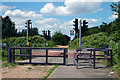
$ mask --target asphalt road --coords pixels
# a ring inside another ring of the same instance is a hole
[[[96,63],[96,65],[97,69],[93,69],[93,68],[92,64],[91,67],[89,61],[85,61],[79,62],[79,67],[77,70],[76,66],[73,66],[73,59],[71,56],[68,60],[68,66],[61,66],[57,67],[57,69],[51,74],[49,78],[97,78],[95,79],[99,78],[103,78],[103,80],[106,78],[108,78],[108,80],[110,80],[110,78],[116,78],[117,77],[114,73],[110,75],[110,71],[111,72],[107,67],[106,69],[106,66],[100,63]]]

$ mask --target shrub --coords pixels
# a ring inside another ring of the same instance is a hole
[[[52,47],[57,45],[56,44],[54,41],[48,41],[48,47]]]
[[[52,37],[52,41],[53,41],[58,45],[67,45],[69,42],[70,41],[70,37],[66,36],[68,35],[63,35],[59,30],[59,32],[55,32],[53,36]]]

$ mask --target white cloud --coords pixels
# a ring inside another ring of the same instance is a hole
[[[114,19],[118,18],[118,13],[114,12],[116,13],[112,14],[113,15],[107,18],[109,19]]]
[[[9,16],[17,18],[25,18],[38,19],[42,18],[42,15],[41,14],[37,14],[33,11],[22,11],[18,9],[17,9],[13,11],[9,10],[7,10],[4,15],[5,16],[9,15]]]
[[[14,21],[18,30],[23,30],[21,29],[26,28],[24,27],[25,25],[26,20],[31,19],[34,23],[34,21],[39,20],[43,18],[42,15],[43,14],[38,14],[33,11],[22,11],[18,9],[12,11],[11,10],[7,10],[3,16],[3,17],[8,16],[12,19],[13,23]]]
[[[45,18],[42,20],[37,21],[34,23],[39,24],[47,24],[45,23],[50,24],[51,24],[55,23],[59,21],[59,19],[55,18]]]
[[[85,20],[90,24],[96,23],[100,21],[101,19],[102,18],[98,19],[91,19],[93,18],[88,19],[84,18],[83,20]]]
[[[42,31],[45,30],[51,30],[52,32],[52,36],[56,30],[57,31],[61,30],[62,33],[69,35],[69,31],[74,28],[73,23],[74,19],[68,21],[62,20],[57,19],[59,18],[43,18],[41,14],[38,14],[33,11],[24,11],[18,10],[10,11],[12,10],[7,10],[3,16],[4,16],[4,17],[8,15],[12,20],[13,21],[15,22],[16,26],[17,29],[20,30],[25,29],[25,26],[24,28],[26,20],[31,19],[33,24],[33,27],[37,27],[39,31],[40,34],[42,34]],[[94,25],[94,23],[96,23],[100,21],[100,19],[87,19],[86,17],[87,22],[88,20],[89,27],[93,27]],[[79,20],[82,18],[78,18]]]
[[[79,2],[79,0],[65,0],[64,5],[65,3],[65,6],[61,6],[55,7],[52,3],[48,3],[39,11],[42,13],[50,14],[63,15],[75,14],[88,13],[92,13],[97,12],[102,10],[104,9],[99,9],[99,8],[101,4],[101,2]]]
[[[88,23],[88,27],[90,28],[96,26],[94,24],[99,22],[101,19],[102,18],[96,19],[91,19],[93,18],[88,19],[84,18],[83,20],[86,20]]]
[[[9,9],[15,9],[17,7],[14,6],[12,7],[4,5],[1,5],[0,7],[0,11],[4,11],[3,12]]]
[[[42,33],[43,30],[51,30],[52,32],[52,34],[57,30],[61,29],[59,27],[61,24],[60,20],[56,18],[43,18],[45,19],[35,21],[34,25],[35,23],[35,25],[33,26],[38,28],[40,33]]]
[[[60,28],[61,32],[66,33],[68,36],[70,34],[70,30],[73,30],[74,26],[73,25],[74,23],[72,22],[76,19],[72,19],[72,20],[64,22],[65,23],[61,24],[59,28]],[[89,27],[94,27],[95,23],[97,23],[102,19],[95,19],[89,18],[91,19],[84,18],[84,19],[80,18],[78,18],[78,21],[80,21],[80,19],[82,19],[82,21],[85,20],[88,22],[88,27],[91,28]],[[79,26],[79,25],[78,24],[78,26]]]

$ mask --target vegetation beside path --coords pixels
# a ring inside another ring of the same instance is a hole
[[[101,45],[104,44],[108,44],[109,45],[109,49],[110,47],[113,51],[113,65],[112,69],[116,71],[116,72],[120,74],[120,40],[116,41],[116,36],[105,34],[107,33],[101,32],[99,33],[98,33],[87,36],[82,37],[81,43],[81,47],[86,48],[84,47],[95,48],[101,48]],[[76,49],[77,48],[76,43],[77,45],[77,40],[76,38],[73,42],[72,40],[71,47],[70,49]]]

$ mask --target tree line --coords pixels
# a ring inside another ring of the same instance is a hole
[[[15,22],[12,22],[9,16],[4,17],[4,19],[2,16],[0,17],[2,21],[2,39],[8,38],[11,37],[17,37],[26,36],[27,32],[27,29],[23,29],[22,31],[18,31],[15,27]],[[30,35],[29,33],[30,36],[39,35],[38,30],[38,28],[31,28],[30,31]]]
[[[1,15],[2,25],[2,39],[4,39],[12,37],[20,37],[28,35],[27,34],[27,29],[23,29],[22,31],[18,31],[15,27],[15,23],[11,21],[10,17],[8,16],[4,17],[4,19]],[[56,31],[52,37],[50,37],[50,40],[53,41],[58,45],[67,45],[70,39],[70,37],[66,35],[65,35],[59,31]],[[38,32],[38,28],[30,28],[29,36],[32,36],[39,35],[43,37],[44,37],[44,35],[40,35]]]

